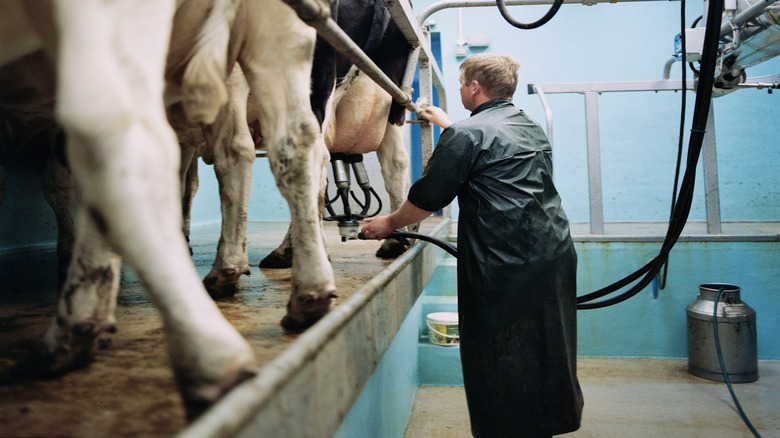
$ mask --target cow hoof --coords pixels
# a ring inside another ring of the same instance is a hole
[[[206,277],[203,282],[204,286],[212,299],[219,299],[234,296],[238,291],[238,283],[221,283],[217,277]]]
[[[214,299],[224,298],[234,296],[239,290],[239,279],[243,274],[250,275],[248,265],[245,270],[241,271],[235,268],[224,268],[220,270],[210,272],[204,279],[203,283],[210,296]]]
[[[272,252],[259,263],[259,268],[278,269],[292,268],[292,254],[286,254],[282,255],[276,252]]]
[[[409,239],[385,239],[379,249],[376,252],[374,256],[385,259],[392,259],[396,258],[405,252],[411,245]]]
[[[37,340],[27,356],[15,364],[10,370],[11,374],[28,379],[44,380],[57,378],[76,370],[88,367],[95,359],[96,337],[91,340],[83,340],[77,344],[71,345],[58,345],[52,348],[41,339]]]
[[[323,315],[316,317],[306,317],[306,318],[298,316],[285,315],[282,319],[280,323],[284,330],[291,334],[300,333],[304,331],[318,321]]]
[[[320,295],[313,294],[303,295],[296,297],[291,297],[290,301],[287,306],[287,313],[282,319],[280,324],[287,332],[294,333],[300,333],[313,325],[329,312],[332,306],[333,300],[338,296],[333,292]],[[293,305],[293,300],[298,302]]]
[[[192,422],[205,412],[208,408],[220,400],[229,392],[240,384],[256,375],[256,370],[247,364],[228,371],[220,381],[203,381],[189,382],[179,381],[179,384],[182,389],[182,395],[187,421]]]

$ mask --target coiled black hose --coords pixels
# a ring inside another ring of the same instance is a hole
[[[563,0],[555,0],[550,9],[542,18],[532,23],[523,23],[514,19],[509,12],[504,0],[497,0],[497,5],[501,14],[508,23],[515,27],[526,30],[535,29],[545,24],[556,14],[563,2]]]
[[[694,191],[696,167],[701,151],[711,102],[715,68],[719,38],[721,13],[723,9],[723,0],[711,0],[709,4],[699,80],[697,86],[696,97],[685,172],[678,197],[661,250],[658,255],[640,269],[609,286],[577,298],[577,309],[592,309],[604,307],[619,303],[634,296],[651,283],[661,269],[671,250],[682,232],[690,212]],[[596,302],[591,302],[617,291],[641,278],[639,282],[622,294]]]

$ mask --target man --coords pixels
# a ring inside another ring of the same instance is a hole
[[[512,57],[484,52],[466,59],[460,67],[461,99],[464,107],[472,112],[469,119],[453,124],[440,108],[429,107],[420,112],[420,116],[444,128],[437,145],[421,177],[411,188],[408,198],[398,210],[389,215],[369,219],[361,231],[368,238],[381,239],[396,229],[422,219],[447,205],[457,196],[460,209],[458,224],[458,292],[461,359],[472,433],[476,437],[546,437],[579,429],[582,406],[582,395],[576,375],[576,255],[570,235],[568,223],[552,180],[551,147],[541,127],[510,102],[516,88],[519,63]]]

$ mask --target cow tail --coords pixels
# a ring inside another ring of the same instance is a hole
[[[199,32],[192,50],[188,56],[189,60],[183,76],[183,91],[184,97],[183,104],[187,117],[191,122],[208,124],[213,123],[221,107],[227,103],[228,95],[225,83],[227,70],[228,47],[232,25],[235,19],[240,0],[214,0],[213,6],[209,14]]]

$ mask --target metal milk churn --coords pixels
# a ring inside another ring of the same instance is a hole
[[[734,285],[713,283],[700,285],[697,299],[686,308],[687,324],[688,369],[691,374],[710,380],[724,382],[715,344],[713,321],[713,310],[717,311],[717,327],[723,361],[729,380],[734,383],[752,382],[758,379],[756,312],[746,304],[740,300],[740,287]],[[718,291],[723,289],[716,308],[715,301]]]

